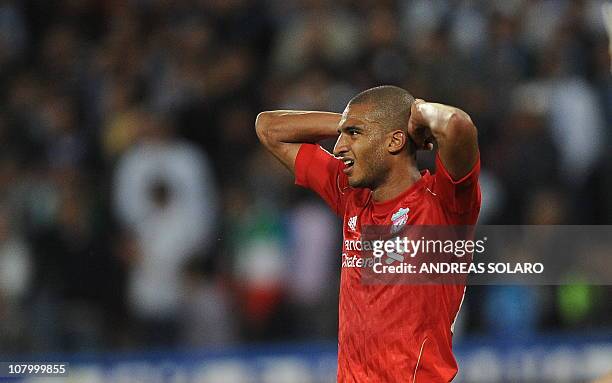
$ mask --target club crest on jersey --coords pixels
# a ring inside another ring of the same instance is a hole
[[[400,231],[404,226],[407,222],[408,218],[409,208],[400,208],[398,211],[393,214],[391,218],[392,222],[392,224],[391,233],[394,234]]]
[[[351,231],[356,231],[357,225],[357,216],[354,216],[348,219],[348,226]]]

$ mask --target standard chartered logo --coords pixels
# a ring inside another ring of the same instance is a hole
[[[373,268],[376,262],[376,258],[363,258],[357,255],[351,256],[346,253],[342,253],[342,268]]]

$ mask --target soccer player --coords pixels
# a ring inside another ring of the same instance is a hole
[[[383,86],[365,90],[350,101],[342,114],[310,111],[267,111],[259,114],[256,123],[257,135],[266,148],[294,173],[296,184],[312,189],[321,196],[333,211],[343,218],[343,266],[341,272],[338,345],[338,382],[450,382],[457,373],[457,364],[452,353],[452,328],[463,299],[465,285],[362,284],[360,280],[362,269],[346,259],[362,256],[353,248],[347,248],[347,243],[359,240],[362,225],[472,225],[476,223],[481,201],[478,179],[480,166],[476,129],[469,116],[461,110],[450,106],[414,99],[406,90],[393,86]],[[435,142],[437,147],[435,175],[427,171],[419,172],[416,162],[416,150],[432,150]],[[321,148],[316,142],[337,136],[333,155]]]

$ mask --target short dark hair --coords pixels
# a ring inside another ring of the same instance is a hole
[[[366,104],[373,106],[371,110],[368,114],[369,118],[381,124],[387,131],[396,130],[401,130],[406,131],[410,115],[411,107],[415,99],[409,92],[402,88],[390,85],[384,85],[368,89],[358,94],[349,101],[349,105]]]

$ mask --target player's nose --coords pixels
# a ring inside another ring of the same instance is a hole
[[[342,133],[343,134],[340,134],[335,144],[333,151],[334,156],[338,157],[349,151],[348,142],[348,140],[346,140],[346,135]]]

